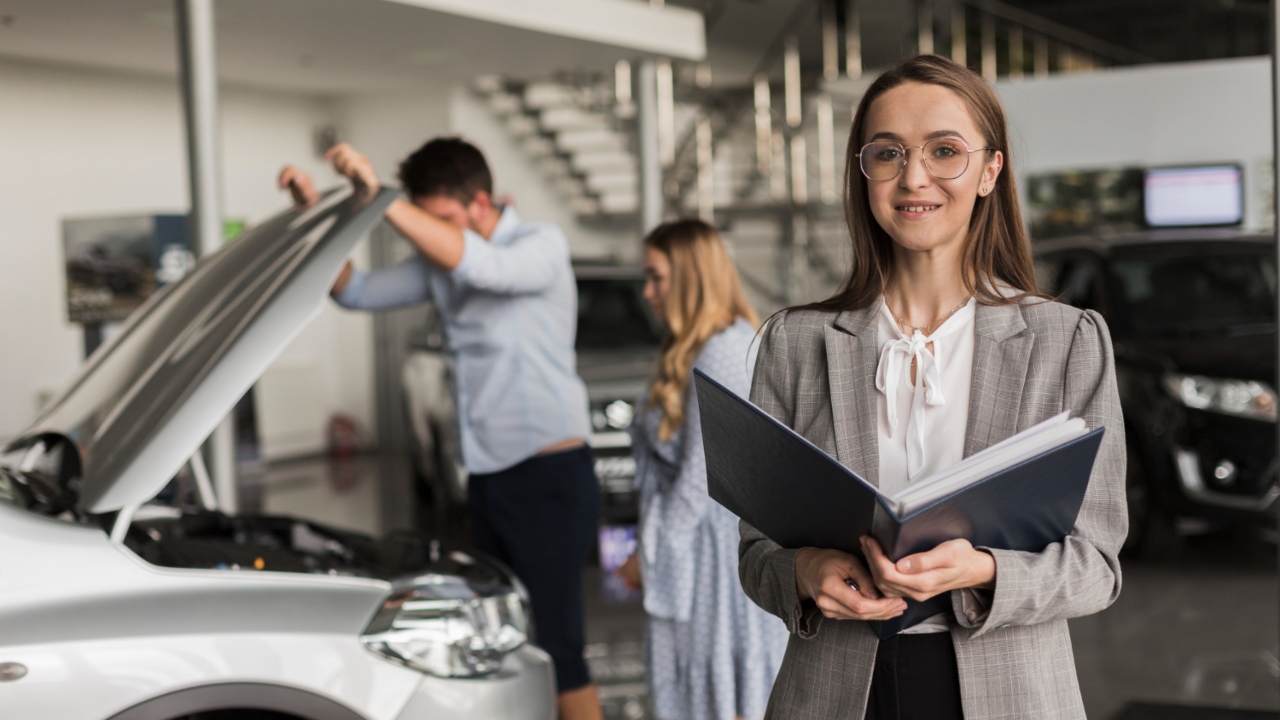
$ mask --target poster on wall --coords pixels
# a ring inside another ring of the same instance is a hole
[[[1144,172],[1137,168],[1114,169],[1066,171],[1031,175],[1028,179],[1027,208],[1032,239],[1039,240],[1085,233],[1110,233],[1137,230],[1144,227],[1143,208]]]
[[[180,279],[195,266],[196,258],[190,243],[186,214],[149,214],[143,215],[68,219],[63,221],[63,234],[68,318],[70,322],[88,325],[121,322],[156,290]],[[237,235],[245,229],[240,221],[229,221],[224,224],[224,234]]]

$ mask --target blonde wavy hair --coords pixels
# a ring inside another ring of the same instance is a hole
[[[725,243],[715,228],[700,220],[684,219],[663,224],[653,230],[644,240],[644,245],[664,254],[670,263],[671,273],[669,291],[664,302],[664,316],[667,332],[660,349],[657,371],[648,395],[648,405],[660,408],[663,414],[658,437],[667,441],[684,422],[684,397],[689,385],[694,362],[708,340],[739,318],[745,319],[755,328],[759,327],[758,317],[748,300]]]

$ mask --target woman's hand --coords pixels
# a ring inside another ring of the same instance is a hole
[[[376,194],[380,187],[380,182],[374,169],[367,157],[346,143],[340,143],[327,151],[324,158],[332,164],[335,171],[349,179],[359,196],[367,199]]]
[[[886,556],[876,540],[869,536],[863,536],[862,545],[876,586],[886,597],[904,597],[919,601],[923,601],[942,593],[961,588],[994,588],[996,573],[995,559],[989,554],[975,549],[967,540],[959,539],[941,543],[932,550],[907,556],[894,563]]]
[[[637,591],[641,590],[642,586],[642,576],[640,564],[639,553],[635,552],[625,562],[614,571],[614,574],[621,579],[624,585],[630,590]]]
[[[883,598],[877,591],[870,573],[858,558],[838,550],[811,548],[804,548],[797,554],[795,574],[798,594],[801,600],[812,599],[825,617],[840,620],[887,620],[902,614],[907,604],[899,598]]]

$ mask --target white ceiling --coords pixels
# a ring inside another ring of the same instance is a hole
[[[574,70],[606,70],[618,60],[656,51],[672,53],[680,43],[689,49],[695,23],[698,46],[702,44],[701,16],[682,8],[653,9],[635,0],[541,0],[549,17],[535,18],[528,12],[529,0],[470,0],[472,6],[461,0],[216,0],[218,71],[224,83],[328,93],[391,89],[492,73],[527,78]],[[177,69],[173,0],[0,0],[0,58],[62,63],[136,72],[176,75]],[[583,23],[581,11],[570,15],[556,10],[595,10],[593,22]],[[503,20],[540,28],[532,30],[488,20]],[[600,18],[617,18],[614,27],[607,27]]]

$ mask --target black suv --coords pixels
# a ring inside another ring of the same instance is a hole
[[[1179,525],[1210,528],[1274,526],[1273,507],[1280,492],[1277,485],[1276,308],[1276,247],[1273,237],[1232,230],[1184,229],[1040,241],[1034,246],[1041,288],[1058,295],[1062,302],[1101,312],[1111,329],[1128,445],[1128,497],[1131,526],[1126,548],[1132,551],[1167,551]]]

